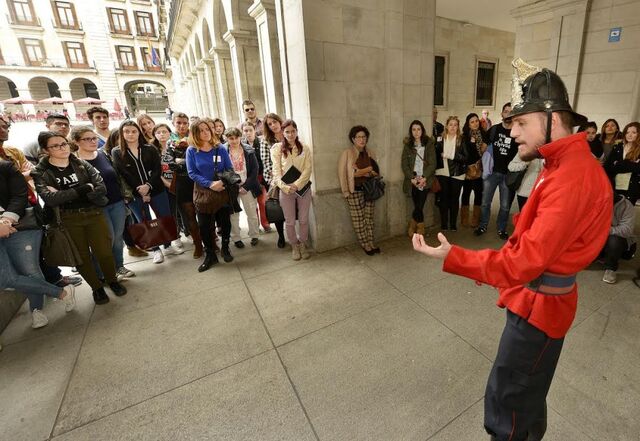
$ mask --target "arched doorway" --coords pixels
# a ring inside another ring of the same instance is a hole
[[[125,84],[124,89],[128,107],[133,114],[142,113],[164,113],[165,108],[169,105],[166,87],[158,82],[147,80],[134,80]]]
[[[96,84],[89,80],[84,78],[76,78],[70,82],[70,90],[73,100],[76,100],[88,97],[90,98],[101,99]]]
[[[0,76],[0,101],[7,100],[5,99],[15,98],[19,96],[15,83],[10,79],[4,76]]]
[[[52,79],[45,77],[34,77],[29,81],[28,86],[32,99],[38,101],[53,97],[62,98],[58,84]],[[49,103],[45,104],[36,104],[34,105],[36,112],[41,111],[50,111],[61,112],[63,109],[63,105],[55,103]]]

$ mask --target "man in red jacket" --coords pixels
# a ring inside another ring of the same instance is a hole
[[[577,301],[576,273],[590,264],[601,250],[608,236],[612,207],[612,191],[602,167],[592,155],[584,133],[572,134],[572,127],[586,122],[586,118],[571,109],[564,84],[554,72],[525,65],[531,73],[522,83],[516,78],[515,85],[511,135],[519,145],[519,156],[526,161],[543,157],[545,165],[522,212],[514,217],[515,231],[501,250],[468,250],[449,244],[442,232],[438,236],[441,245],[436,248],[427,245],[422,236],[415,235],[413,241],[414,249],[429,256],[444,259],[443,270],[499,288],[498,306],[507,309],[507,319],[485,393],[485,429],[495,441],[540,441],[546,430],[546,399],[565,337],[575,316]]]

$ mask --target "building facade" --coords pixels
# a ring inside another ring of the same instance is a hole
[[[165,25],[164,2],[156,0],[70,0],[66,1],[48,0],[0,0],[0,39],[3,43],[0,50],[0,100],[19,97],[23,99],[39,101],[55,96],[70,102],[65,104],[43,104],[7,105],[5,110],[35,114],[36,110],[66,109],[71,117],[83,115],[88,106],[71,102],[86,97],[101,99],[108,110],[116,112],[127,106],[133,111],[157,110],[163,111],[173,93],[173,87],[165,57]]]

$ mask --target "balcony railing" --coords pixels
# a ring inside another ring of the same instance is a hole
[[[0,65],[0,67],[4,66],[19,67],[32,67],[46,69],[56,68],[89,69],[97,69],[95,61],[91,61],[85,66],[76,65],[75,67],[69,67],[66,59],[52,58],[47,58],[38,62],[26,62],[23,58],[17,57],[4,57],[4,63]]]
[[[83,31],[82,23],[78,22],[77,22],[72,25],[66,25],[62,23],[58,23],[57,21],[52,19],[51,21],[54,29],[63,31],[67,30],[72,31]]]
[[[27,26],[41,27],[41,22],[39,18],[38,17],[34,17],[30,20],[23,19],[20,17],[16,17],[14,20],[9,14],[5,14],[7,19],[7,22],[12,25]]]

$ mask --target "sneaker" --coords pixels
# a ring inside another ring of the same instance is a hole
[[[292,259],[296,261],[300,260],[302,258],[300,248],[300,244],[293,244],[291,245],[292,249]]]
[[[119,297],[123,296],[127,294],[127,290],[123,285],[118,282],[113,282],[109,284],[109,287],[114,294]]]
[[[613,284],[617,282],[617,276],[616,271],[608,269],[604,271],[604,274],[602,280],[606,283]]]
[[[164,255],[162,251],[163,250],[157,250],[153,252],[153,263],[155,264],[159,264],[163,262],[164,262]]]
[[[129,256],[134,257],[145,257],[149,254],[145,251],[136,247],[127,247]]]
[[[122,279],[129,278],[137,276],[136,275],[133,271],[123,266],[124,267],[120,267],[117,271],[117,275],[119,279],[122,278]]]
[[[35,329],[41,328],[47,325],[48,323],[48,319],[45,314],[41,311],[35,308],[32,312],[32,328]]]
[[[507,240],[509,238],[509,234],[505,231],[498,231],[498,237],[503,240]]]
[[[475,236],[480,236],[486,233],[486,231],[487,231],[485,227],[479,226],[481,227],[476,228],[473,233],[474,233]]]
[[[63,276],[59,281],[55,283],[55,285],[62,288],[68,285],[78,286],[82,284],[84,280],[80,277],[76,276]]]
[[[300,242],[302,243],[299,243],[299,249],[300,255],[302,259],[306,260],[310,258],[310,254],[304,242]],[[373,252],[373,250],[370,251]]]
[[[109,298],[106,293],[103,287],[101,287],[93,291],[93,295],[94,301],[97,305],[105,304],[109,302]]]
[[[250,242],[251,246],[256,246],[258,244],[259,240],[258,238],[252,238]]]
[[[175,248],[172,244],[171,246],[164,248],[163,254],[167,256],[172,255],[179,255],[184,253],[184,249],[182,248]],[[154,256],[154,261],[155,259],[155,254]]]
[[[183,244],[180,238],[176,239],[171,242],[171,246],[179,250],[183,249]],[[183,251],[184,253],[184,250]]]
[[[240,240],[234,242],[235,247],[241,249],[245,247],[244,243]]]
[[[69,312],[73,310],[76,305],[75,290],[75,286],[71,285],[68,285],[63,288],[65,295],[62,300],[65,306],[65,312]]]

